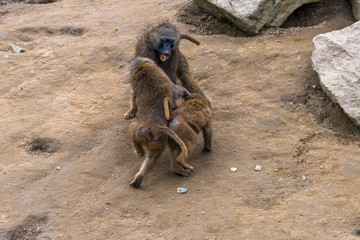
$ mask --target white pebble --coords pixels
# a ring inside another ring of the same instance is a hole
[[[256,171],[261,171],[262,169],[263,168],[259,165],[256,165],[255,170]]]
[[[56,167],[57,170],[60,170],[62,168],[60,167]]]
[[[308,179],[303,175],[301,179],[302,181],[306,181]]]
[[[177,188],[177,193],[178,193],[182,194],[187,192],[188,190],[185,188]]]
[[[237,168],[233,167],[231,167],[230,170],[232,172],[236,172],[237,170]]]

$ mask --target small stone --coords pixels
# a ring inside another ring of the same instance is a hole
[[[313,85],[312,88],[315,89],[316,89],[317,85]]]
[[[14,52],[18,53],[22,53],[26,51],[22,48],[11,43],[9,43],[9,44],[14,51]]]
[[[45,52],[45,53],[40,56],[42,57],[46,57],[50,56],[52,52]]]
[[[237,168],[233,167],[231,167],[230,170],[232,172],[236,172],[237,170]]]
[[[301,179],[302,181],[306,181],[308,179],[303,175]]]
[[[177,193],[178,193],[182,194],[187,192],[188,190],[185,188],[177,188]]]
[[[62,168],[58,166],[58,167],[55,168],[58,170],[60,170]]]
[[[255,171],[261,171],[262,169],[263,168],[259,165],[256,165],[255,167]]]

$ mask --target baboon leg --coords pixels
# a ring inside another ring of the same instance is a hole
[[[170,145],[169,150],[170,148],[170,172],[183,176],[188,176],[188,174],[192,171],[184,168],[177,163],[176,160],[179,155],[181,151],[181,149],[175,142],[171,144],[168,145]]]
[[[212,133],[211,124],[209,123],[202,129],[203,131],[204,146],[203,151],[211,151],[212,149]]]
[[[131,119],[135,117],[137,112],[137,107],[135,102],[136,98],[135,94],[133,90],[131,90],[130,108],[124,115],[124,118],[127,119]]]
[[[139,131],[138,126],[140,124],[133,122],[129,125],[129,129],[131,142],[132,145],[135,150],[136,154],[140,157],[144,156],[145,152],[140,142],[137,141],[137,132]]]
[[[182,121],[183,120],[174,119],[170,124],[169,126],[180,138],[185,144],[187,148],[188,152],[188,156],[190,157],[194,150],[196,145],[197,135],[190,126]],[[185,161],[189,158],[182,152],[181,152],[176,159],[176,162],[181,165],[184,169],[194,170],[193,166],[192,166]]]
[[[187,147],[188,151],[188,156],[190,157],[192,154],[196,146],[196,144],[197,134],[191,129],[187,134],[186,140],[183,140]],[[186,169],[193,170],[194,170],[194,167],[186,162],[188,158],[181,152],[178,157],[177,156],[176,162]],[[191,127],[187,126],[185,126],[189,128]]]
[[[144,177],[153,166],[156,161],[160,156],[163,151],[163,148],[160,149],[152,150],[149,151],[149,152],[141,166],[139,171],[135,176],[133,180],[130,184],[131,187],[137,188],[139,187]]]

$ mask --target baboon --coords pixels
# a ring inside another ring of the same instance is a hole
[[[203,132],[204,146],[203,151],[211,151],[212,147],[211,142],[212,138],[211,119],[213,114],[208,103],[204,97],[198,94],[190,94],[189,99],[182,104],[178,109],[171,113],[171,109],[166,109],[165,112],[170,112],[171,121],[169,126],[185,144],[188,152],[188,156],[185,155],[177,143],[171,139],[167,140],[169,145],[171,158],[170,171],[185,176],[194,168],[185,160],[193,153],[196,146],[197,136],[201,130]],[[165,103],[164,108],[170,108]]]
[[[146,173],[151,169],[155,162],[161,155],[167,143],[169,137],[175,141],[181,147],[183,155],[187,156],[187,149],[184,143],[168,126],[168,122],[169,114],[165,115],[164,99],[171,99],[173,94],[170,85],[170,81],[166,74],[150,59],[137,57],[130,65],[131,76],[130,81],[132,88],[136,96],[136,102],[138,118],[138,122],[131,123],[129,127],[131,142],[138,156],[144,156],[146,153],[146,158],[142,164],[140,169],[130,184],[134,188],[139,187]],[[167,108],[172,105],[171,101],[167,104]]]
[[[177,77],[179,78],[182,85],[184,87],[191,93],[197,93],[206,98],[210,103],[210,101],[204,94],[190,75],[189,66],[185,57],[179,50],[179,44],[181,39],[186,39],[198,45],[201,43],[199,41],[188,35],[179,33],[179,32],[175,25],[166,20],[152,27],[147,28],[141,36],[136,45],[135,57],[143,57],[152,59],[168,76],[173,84],[176,84]],[[131,95],[130,109],[124,114],[124,119],[130,119],[136,116],[137,110],[135,104],[134,106],[136,95],[132,90]],[[176,104],[173,100],[174,107],[176,108]]]

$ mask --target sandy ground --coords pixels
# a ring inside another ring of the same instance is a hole
[[[334,1],[330,4],[315,4],[296,12],[285,25],[289,28],[269,29],[256,37],[246,37],[195,8],[190,1],[170,0],[107,1],[103,0],[64,0],[48,4],[31,4],[15,3],[0,6],[0,239],[243,239],[360,239],[360,164],[360,132],[336,105],[329,100],[320,88],[316,75],[311,68],[312,39],[316,35],[349,26],[354,20],[348,2],[344,0]],[[214,150],[210,153],[201,153],[201,137],[190,162],[196,169],[187,178],[169,173],[169,154],[165,152],[138,190],[128,186],[143,159],[135,155],[128,139],[128,126],[131,121],[122,118],[129,105],[130,85],[127,81],[129,63],[133,56],[137,36],[146,25],[163,18],[169,18],[185,32],[190,33],[203,43],[198,47],[185,40],[180,45],[190,64],[193,76],[214,102]],[[23,47],[26,52],[17,54],[10,49],[9,42]],[[188,193],[182,195],[175,192],[178,187],[187,187]],[[212,31],[224,25],[225,34]],[[262,171],[253,171],[256,165],[262,165]],[[229,167],[237,167],[237,172],[231,172]],[[326,9],[317,11],[320,6]]]

